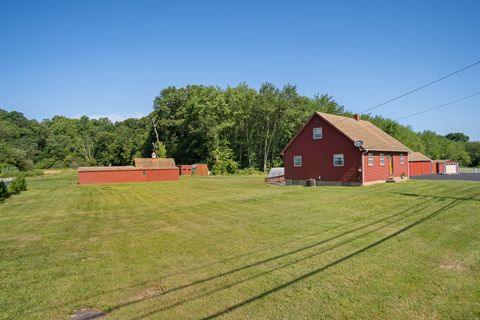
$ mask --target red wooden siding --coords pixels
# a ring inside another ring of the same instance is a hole
[[[414,162],[409,162],[409,172],[410,176],[424,175],[428,175],[432,174],[432,162],[430,161],[416,161]]]
[[[196,164],[195,167],[194,174],[198,176],[208,176],[208,168],[207,164]]]
[[[375,151],[364,154],[364,182],[383,181],[390,177],[399,177],[403,176],[408,177],[408,154],[403,152],[404,160],[404,164],[400,163],[400,153],[396,152],[377,152]],[[372,166],[368,166],[368,154],[372,152],[374,161]],[[393,158],[393,175],[390,174],[390,162],[389,156]],[[380,165],[380,154],[383,153],[384,155],[384,166]]]
[[[129,168],[122,170],[109,170],[107,166],[106,169],[101,171],[79,171],[79,184],[90,184],[111,183],[134,182],[159,181],[175,181],[179,179],[179,172],[177,168],[170,168],[166,169],[152,168],[145,169],[137,168]]]
[[[191,175],[192,173],[192,165],[179,165],[178,168],[179,166],[179,171],[180,175]]]
[[[455,174],[458,174],[459,172],[459,165],[457,162],[449,160],[436,160],[438,161],[433,161],[433,164],[435,173],[440,174],[447,174],[446,169],[446,165],[455,165],[455,170],[456,170]]]
[[[352,182],[361,182],[361,172],[358,170],[361,166],[361,152],[352,144],[354,143],[320,117],[314,116],[284,151],[285,179],[292,180],[319,179],[325,181]],[[344,154],[344,166],[336,167],[333,164],[333,154]],[[313,139],[313,128],[323,127],[323,138],[317,140]],[[302,167],[294,167],[293,158],[297,155],[302,155]]]

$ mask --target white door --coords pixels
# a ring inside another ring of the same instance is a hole
[[[455,174],[457,173],[457,169],[456,164],[451,164],[447,163],[446,165],[445,163],[445,173],[448,174]]]

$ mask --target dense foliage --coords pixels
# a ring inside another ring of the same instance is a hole
[[[6,184],[1,181],[0,182],[0,201],[1,201],[9,197],[8,189],[7,188]]]
[[[27,183],[24,174],[20,174],[12,178],[8,178],[10,179],[14,179],[10,181],[5,181],[5,179],[0,179],[0,201],[4,200],[12,195],[19,194],[23,191],[27,191]]]
[[[27,189],[27,185],[25,177],[22,175],[17,177],[9,184],[7,189],[9,194],[12,195],[16,194],[20,194],[21,191],[26,191]]]
[[[224,89],[218,87],[194,85],[181,88],[171,87],[163,89],[154,101],[152,114],[140,119],[128,119],[124,121],[113,123],[107,118],[91,119],[85,116],[75,119],[58,116],[40,122],[26,119],[20,112],[0,110],[0,164],[11,164],[23,171],[35,168],[66,167],[77,167],[83,165],[130,165],[134,156],[148,156],[154,151],[161,156],[174,157],[178,164],[208,163],[214,173],[234,173],[240,169],[265,170],[272,166],[282,165],[281,151],[314,111],[353,116],[327,95],[308,97],[299,94],[295,86],[287,85],[280,89],[266,82],[258,91],[244,84]],[[468,137],[461,133],[453,133],[443,136],[431,131],[415,132],[409,127],[379,116],[363,116],[414,150],[422,152],[434,159],[451,159],[459,161],[463,165],[480,165],[480,142],[470,142]]]

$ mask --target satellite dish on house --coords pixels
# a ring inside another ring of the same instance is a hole
[[[354,146],[357,147],[361,147],[363,145],[363,141],[362,140],[358,140],[354,142]]]

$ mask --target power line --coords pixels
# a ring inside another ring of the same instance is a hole
[[[480,91],[477,92],[455,100],[439,105],[411,114],[398,118],[396,121],[408,118],[421,114],[437,109],[443,107],[462,101],[478,95],[480,95]]]
[[[478,61],[474,63],[464,67],[451,73],[441,77],[435,80],[423,85],[405,93],[381,103],[367,109],[366,109],[360,113],[362,114],[368,111],[375,109],[406,96],[418,91],[450,77],[461,72],[480,64],[480,61]]]
[[[366,109],[360,112],[359,114],[363,114],[367,112],[378,108],[392,102],[402,98],[413,93],[430,86],[443,80],[473,67],[480,64],[480,60],[473,63],[446,75],[432,81],[400,95],[395,97],[376,105]],[[343,121],[346,119],[342,119],[334,123],[335,124]]]

